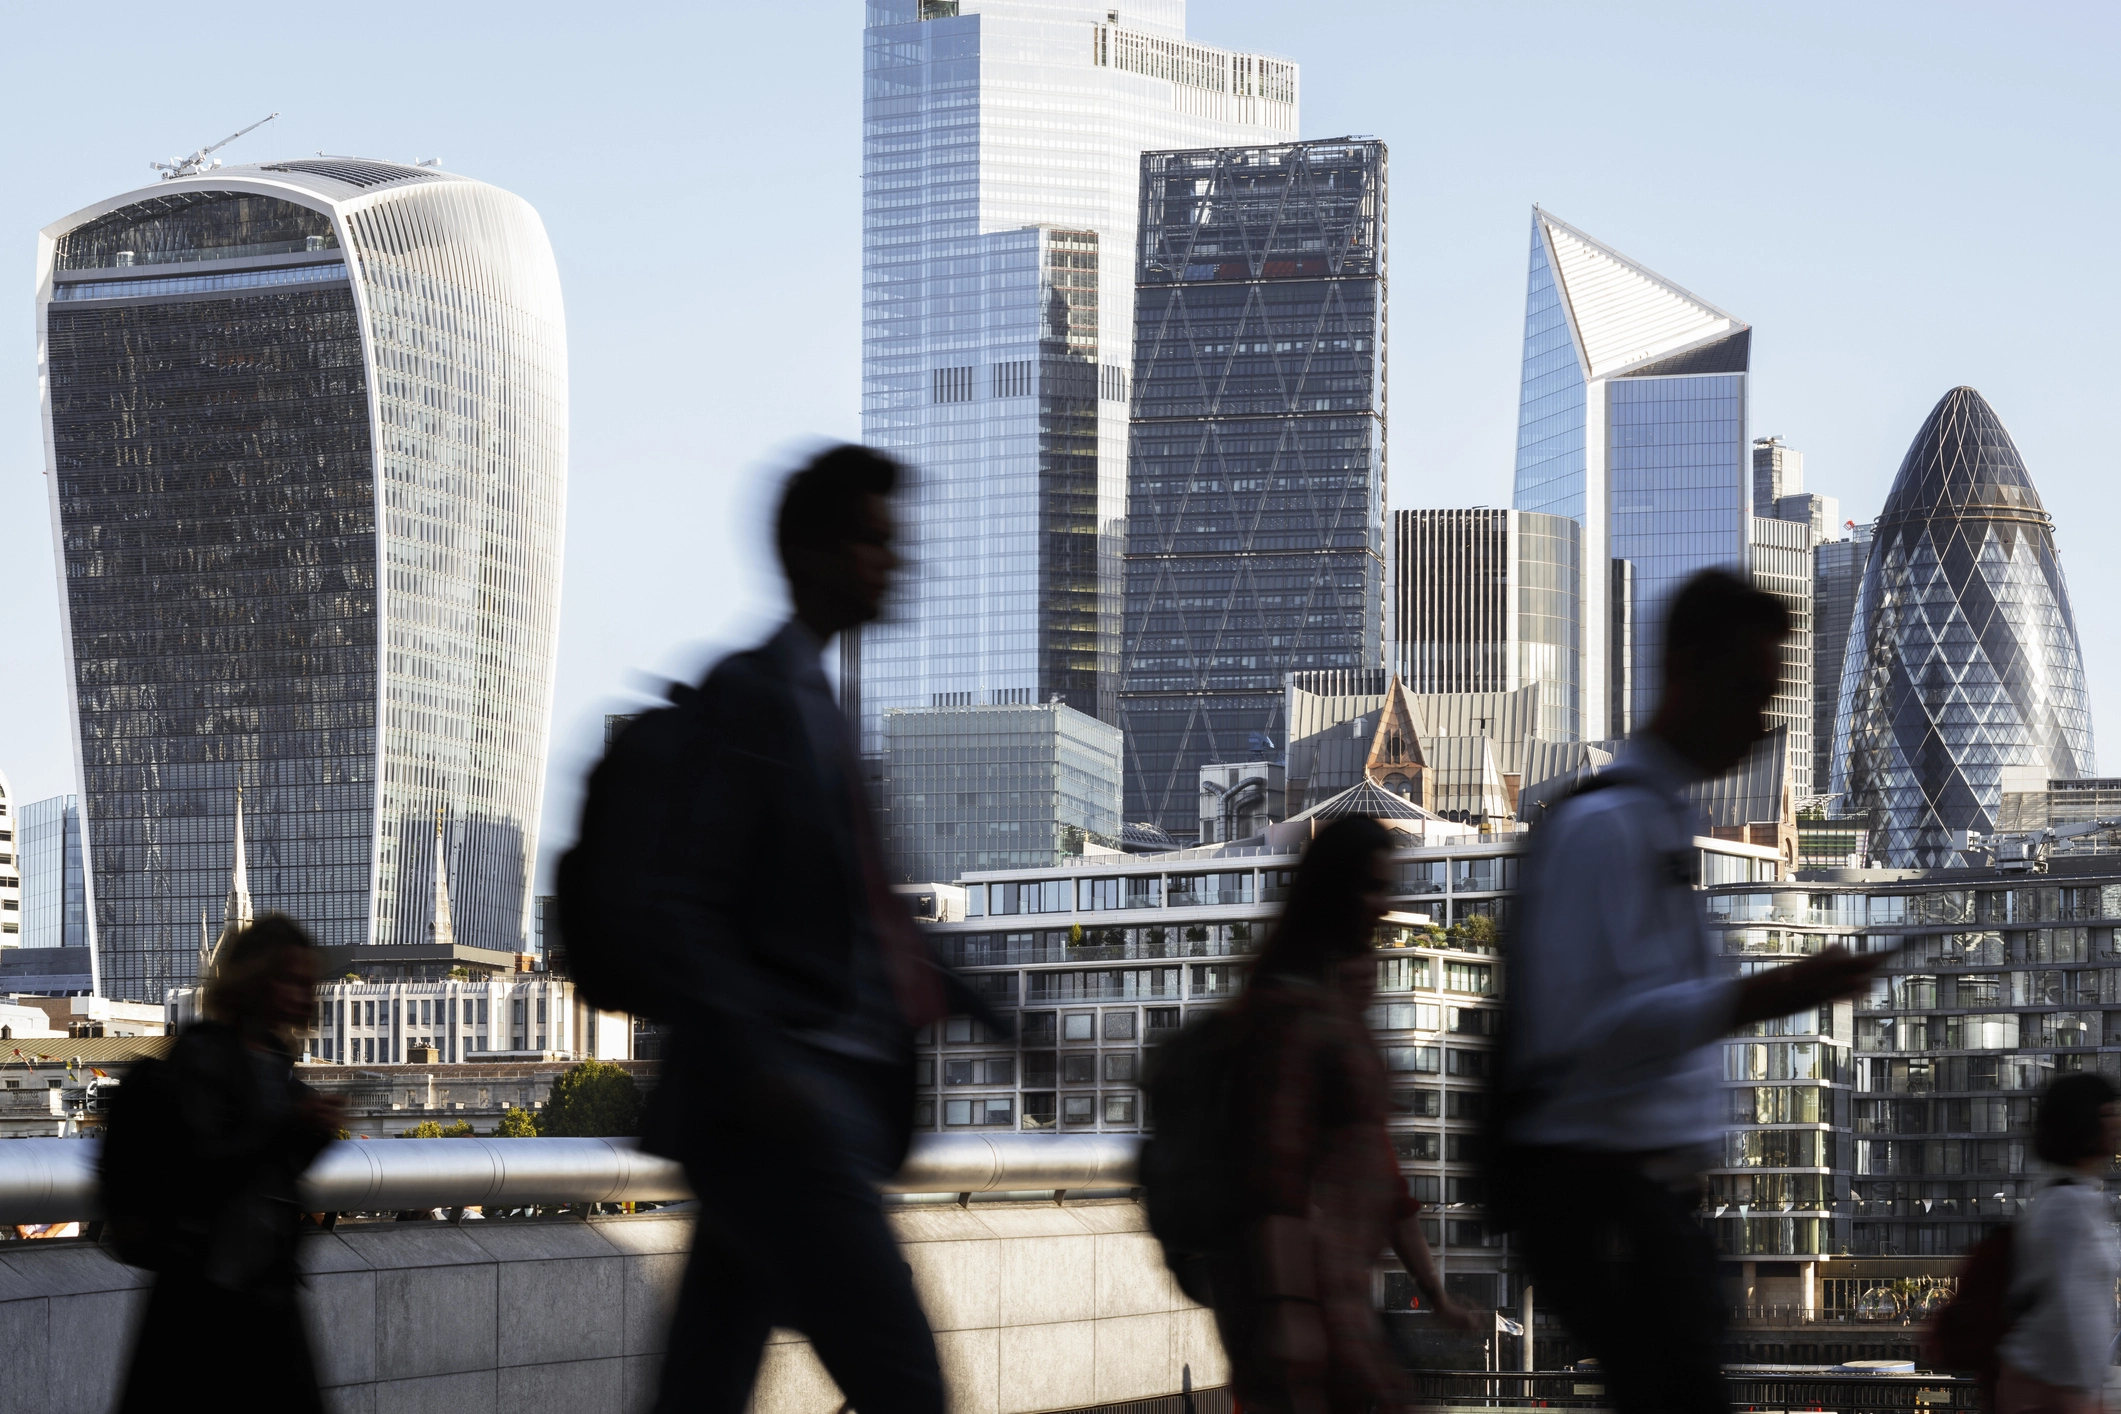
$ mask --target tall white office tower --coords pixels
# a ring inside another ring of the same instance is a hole
[[[1582,525],[1580,724],[1585,740],[1617,738],[1648,718],[1657,689],[1661,616],[1671,593],[1693,573],[1712,566],[1749,574],[1752,499],[1745,425],[1750,326],[1535,207],[1533,211],[1514,508],[1568,516]]]
[[[98,982],[105,996],[154,1002],[195,979],[201,911],[220,913],[230,878],[238,794],[256,907],[287,912],[329,946],[422,943],[431,920],[435,810],[451,820],[456,936],[478,946],[520,952],[525,935],[553,685],[567,445],[566,348],[557,267],[537,212],[508,191],[430,167],[330,157],[202,170],[103,200],[44,229],[39,243],[37,332]]]
[[[23,908],[22,873],[20,856],[22,827],[18,808],[5,774],[0,772],[0,947],[22,946],[24,942],[22,926]]]
[[[1058,701],[1116,724],[1136,236],[1143,151],[1287,141],[1297,133],[1298,76],[1295,64],[1186,41],[1183,0],[1147,0],[1115,9],[1109,0],[870,0],[865,41],[863,437],[909,463],[917,479],[902,526],[910,566],[887,618],[842,645],[843,691],[861,719],[864,752],[881,753],[883,710]]]

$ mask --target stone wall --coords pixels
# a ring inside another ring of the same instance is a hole
[[[591,1219],[349,1225],[304,1239],[308,1300],[329,1409],[379,1414],[444,1411],[448,1414],[616,1414],[648,1407],[692,1228],[681,1214]],[[936,1334],[955,1414],[1027,1414],[1140,1400],[1223,1385],[1226,1371],[1211,1317],[1178,1294],[1134,1202],[904,1205],[893,1216]],[[113,1404],[124,1363],[120,1347],[144,1296],[146,1279],[83,1241],[0,1245],[0,1349],[8,1352],[9,1376],[0,1382],[0,1414],[101,1414]],[[756,1414],[835,1414],[843,1401],[803,1341],[778,1332],[762,1364]]]

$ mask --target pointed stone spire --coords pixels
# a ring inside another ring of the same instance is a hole
[[[443,810],[438,804],[436,812],[435,837],[435,868],[433,918],[430,929],[430,941],[441,946],[455,946],[454,931],[447,885],[443,831]]]
[[[208,926],[208,911],[202,907],[199,921],[200,935],[197,970],[197,981],[202,985],[207,981],[211,974],[215,948],[215,943]]]
[[[234,860],[230,885],[225,901],[222,933],[224,937],[250,924],[255,917],[248,885],[246,852],[244,840],[242,790],[239,785],[237,793],[234,834]]]

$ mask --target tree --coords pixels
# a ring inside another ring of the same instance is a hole
[[[410,1130],[400,1132],[398,1137],[411,1139],[418,1138],[440,1138],[473,1137],[474,1131],[469,1121],[459,1121],[446,1127],[433,1120],[424,1120]]]
[[[506,1108],[495,1131],[496,1137],[538,1137],[541,1126],[538,1118],[528,1111],[511,1106]]]
[[[622,1068],[609,1062],[590,1060],[579,1063],[554,1082],[543,1118],[542,1133],[563,1137],[593,1137],[630,1136],[638,1133],[641,1099],[633,1077]]]

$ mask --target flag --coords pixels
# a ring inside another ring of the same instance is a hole
[[[108,1074],[100,1069],[92,1066],[90,1069],[93,1076],[98,1079],[106,1079],[110,1078]]]

